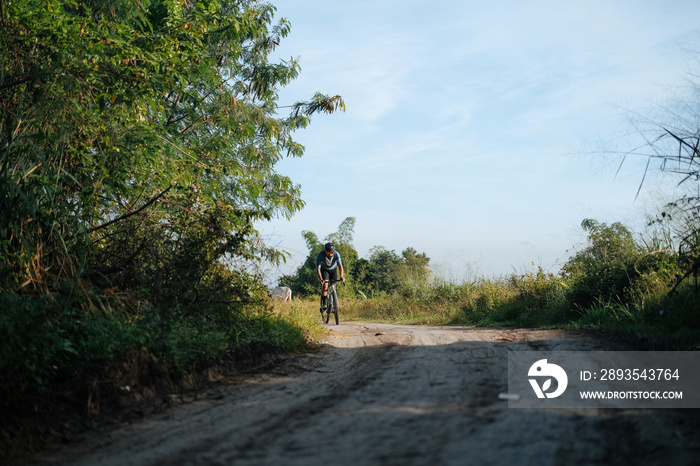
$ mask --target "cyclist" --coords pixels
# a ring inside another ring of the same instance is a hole
[[[345,284],[344,272],[340,254],[335,249],[334,243],[329,242],[324,245],[324,250],[318,254],[316,262],[317,264],[317,274],[322,285],[321,308],[321,313],[324,312],[327,306],[328,282],[330,280],[337,281],[337,271],[340,270],[340,280]]]

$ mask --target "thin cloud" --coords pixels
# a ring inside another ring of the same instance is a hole
[[[361,1],[319,2],[291,0],[278,3],[278,12],[292,21],[292,33],[280,48],[281,57],[288,51],[301,57],[302,76],[280,94],[287,101],[306,99],[316,91],[342,95],[348,105],[346,114],[319,117],[297,137],[307,148],[306,156],[286,162],[281,167],[296,182],[301,183],[308,212],[284,227],[298,237],[300,231],[329,223],[319,212],[332,211],[340,220],[349,215],[358,218],[357,241],[384,245],[394,250],[411,245],[433,257],[445,257],[439,245],[465,238],[464,255],[491,261],[493,254],[481,252],[502,245],[505,252],[491,264],[480,264],[482,272],[508,273],[508,253],[520,261],[525,253],[536,251],[547,264],[559,256],[584,216],[629,214],[639,182],[634,163],[616,178],[615,167],[568,155],[582,142],[597,137],[611,141],[626,125],[618,107],[637,109],[665,95],[660,86],[684,75],[683,59],[676,51],[685,40],[697,38],[699,1],[636,0],[572,2],[550,0],[474,2]],[[337,202],[328,203],[328,192],[336,189],[343,194]],[[528,251],[517,245],[527,242]],[[398,238],[406,244],[391,243]]]

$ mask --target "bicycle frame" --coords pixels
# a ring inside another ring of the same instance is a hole
[[[333,280],[323,280],[322,285],[328,282],[327,299],[327,306],[325,315],[322,315],[323,321],[327,324],[330,318],[330,314],[333,313],[335,317],[336,326],[339,322],[338,309],[339,307],[336,288],[336,283],[341,280],[337,279]]]

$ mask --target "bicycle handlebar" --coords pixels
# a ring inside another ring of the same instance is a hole
[[[322,280],[322,283],[327,283],[334,284],[340,282],[342,282],[344,285],[345,283],[343,280],[339,279],[332,280],[330,279],[328,280]]]

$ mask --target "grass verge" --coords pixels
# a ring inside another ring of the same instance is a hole
[[[700,349],[700,315],[697,296],[692,288],[683,289],[673,297],[640,300],[625,304],[599,300],[589,307],[581,308],[568,300],[566,287],[558,278],[529,275],[496,280],[482,280],[464,284],[436,283],[423,288],[392,294],[383,294],[367,299],[345,299],[340,302],[340,321],[364,321],[384,323],[427,325],[456,325],[498,327],[518,327],[594,329],[624,333],[646,341],[651,348],[662,349],[689,350]],[[312,317],[318,314],[317,298],[295,300],[295,304]]]

